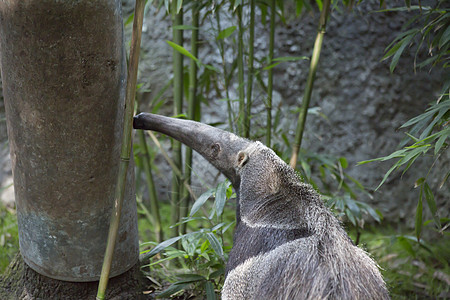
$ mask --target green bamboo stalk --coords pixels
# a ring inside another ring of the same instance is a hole
[[[163,241],[163,232],[161,224],[161,219],[157,195],[152,173],[151,170],[151,159],[146,142],[145,135],[143,130],[138,130],[137,132],[139,139],[141,148],[142,160],[144,171],[146,177],[147,185],[149,193],[150,204],[151,214],[154,220],[153,225],[157,244]]]
[[[188,107],[188,119],[197,120],[196,111],[199,104],[197,93],[197,63],[192,59],[190,60],[189,75],[189,84]],[[199,8],[198,3],[194,3],[192,9],[192,27],[193,25],[191,40],[191,52],[194,57],[198,57],[198,48],[199,14]],[[192,157],[192,148],[186,146],[185,159],[185,180],[189,186],[191,183]],[[181,207],[180,219],[187,216],[190,199],[188,191],[184,189],[182,184],[182,189],[183,201]],[[187,223],[183,223],[180,228],[181,234],[185,234]]]
[[[221,56],[222,62],[222,67],[224,79],[224,88],[226,95],[227,104],[229,129],[232,132],[236,132],[236,131],[233,124],[234,116],[231,104],[231,101],[229,93],[229,83],[230,81],[227,72],[225,57],[224,44],[223,39],[219,39],[218,41],[219,45],[219,51]],[[220,17],[220,10],[217,9],[215,13],[218,30],[218,32],[221,32]]]
[[[249,138],[250,134],[251,115],[252,95],[253,78],[254,68],[254,40],[255,18],[255,0],[250,0],[250,14],[249,37],[249,57],[248,64],[247,93],[246,106],[244,120],[244,137]]]
[[[104,299],[110,272],[114,249],[116,242],[124,196],[128,166],[129,165],[132,141],[132,127],[137,76],[139,57],[141,39],[145,0],[136,0],[134,17],[132,38],[130,52],[130,65],[128,69],[127,78],[125,106],[123,133],[119,170],[115,192],[114,203],[110,224],[105,254],[96,299],[100,300]]]
[[[242,3],[237,7],[238,27],[238,55],[237,59],[238,63],[238,81],[239,87],[238,85],[239,99],[239,113],[238,120],[239,134],[244,136],[245,130],[245,101],[244,78],[244,70],[243,37],[243,32],[244,30],[242,22]]]
[[[178,115],[182,113],[183,97],[183,55],[174,49],[173,54],[174,89],[173,93],[174,97],[174,115]],[[181,188],[182,178],[173,173],[172,179],[171,196],[171,224],[175,224],[178,223],[180,214],[180,208]],[[183,25],[183,12],[182,7],[177,14],[177,1],[172,1],[172,5],[171,9],[172,13],[173,35],[173,42],[178,45],[183,46],[183,31],[174,27]],[[173,160],[176,166],[181,170],[182,168],[182,152],[181,143],[173,139],[172,142],[173,156]],[[174,237],[178,235],[179,227],[173,227],[171,233],[171,237]]]
[[[320,16],[318,33],[316,38],[314,47],[305,91],[302,103],[301,112],[300,110],[298,121],[295,138],[293,146],[293,150],[290,162],[290,167],[295,168],[297,163],[299,151],[301,146],[304,129],[309,105],[313,88],[315,77],[320,55],[321,49],[326,28],[326,24],[328,17],[330,9],[330,0],[323,0],[323,6],[322,11]]]
[[[267,105],[266,110],[267,108],[266,141],[266,146],[271,147],[272,122],[272,108],[273,86],[273,68],[268,69],[268,88],[267,93],[268,91]],[[275,20],[276,12],[275,10],[276,0],[271,0],[270,5],[271,14],[270,19],[270,27],[269,50],[269,60],[268,65],[271,65],[273,62],[274,44],[275,34]]]

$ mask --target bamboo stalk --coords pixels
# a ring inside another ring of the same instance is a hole
[[[176,173],[176,175],[182,178],[182,173],[180,169],[176,166],[174,162],[165,151],[152,131],[147,131],[148,134],[159,149],[161,153],[166,160],[168,162],[172,169],[172,171]],[[191,188],[184,179],[183,184],[187,191],[189,191],[191,197],[195,200],[197,199]]]
[[[107,243],[97,295],[96,300],[104,300],[110,272],[114,249],[116,242],[118,231],[125,190],[126,180],[130,158],[132,139],[132,127],[137,76],[139,57],[141,39],[145,0],[136,0],[135,9],[135,15],[133,25],[133,29],[130,53],[130,65],[127,74],[126,94],[123,133],[119,170],[115,192],[114,203],[110,224]]]
[[[242,22],[242,4],[240,4],[237,9],[238,23],[238,55],[237,59],[238,63],[238,81],[239,87],[238,85],[239,101],[239,107],[238,126],[240,135],[244,135],[245,131],[245,101],[244,78],[244,65],[243,60],[244,62],[243,53],[243,32],[244,30]]]
[[[142,155],[142,161],[147,183],[149,194],[151,214],[154,221],[153,225],[157,244],[163,241],[163,232],[161,224],[161,218],[159,210],[159,207],[156,190],[151,169],[151,159],[150,155],[145,138],[145,133],[141,130],[137,131],[141,147]]]
[[[174,115],[178,115],[182,113],[183,97],[183,55],[174,49],[173,54],[174,87],[173,96],[174,94]],[[180,211],[181,183],[181,177],[174,173],[172,177],[171,198],[171,224],[175,224],[179,222]],[[183,31],[174,27],[183,25],[183,14],[182,7],[178,13],[177,12],[176,1],[172,1],[172,8],[173,42],[178,45],[182,46],[183,42]],[[181,170],[182,168],[182,150],[180,142],[172,139],[173,159],[176,166]],[[178,236],[178,227],[173,227],[171,233],[171,237]]]
[[[198,116],[195,114],[197,106],[199,105],[198,97],[196,97],[197,91],[197,63],[192,59],[190,60],[189,75],[189,84],[188,107],[188,118],[192,120],[196,120]],[[193,25],[191,40],[191,52],[195,58],[198,56],[198,44],[199,10],[198,3],[194,3],[192,9],[192,27]],[[192,148],[186,146],[185,159],[185,180],[189,186],[191,183],[192,157]],[[188,192],[184,189],[182,184],[182,193],[183,198],[180,215],[180,222],[183,217],[187,217],[189,204],[191,199]],[[185,234],[187,223],[183,223],[180,228],[181,234]]]
[[[328,17],[330,9],[330,0],[324,0],[323,5],[322,11],[320,16],[318,33],[316,38],[314,47],[305,91],[302,103],[301,112],[300,110],[298,121],[295,138],[293,146],[293,150],[290,162],[290,167],[295,168],[297,163],[299,151],[301,146],[302,140],[307,114],[312,92],[317,68],[326,27],[326,24]]]
[[[272,108],[273,86],[273,68],[268,69],[268,89],[267,108],[266,106],[267,111],[266,134],[266,146],[271,147],[272,122]],[[269,50],[269,60],[268,65],[271,65],[273,62],[274,44],[275,32],[275,20],[276,12],[275,10],[276,0],[271,0],[270,5],[271,12],[270,21],[270,27]]]
[[[226,64],[225,57],[224,44],[223,39],[219,39],[218,41],[219,45],[219,51],[221,56],[222,62],[222,67],[224,79],[224,88],[226,95],[227,104],[228,116],[228,121],[229,129],[232,133],[237,132],[233,123],[234,118],[233,109],[232,111],[231,101],[229,93],[229,79],[228,77]],[[218,32],[221,32],[220,17],[220,11],[218,10],[217,9],[215,13],[218,30]]]
[[[251,113],[252,97],[253,76],[254,70],[254,40],[255,18],[255,0],[250,0],[250,11],[249,44],[249,59],[248,63],[247,94],[246,107],[245,111],[244,124],[244,137],[249,138],[250,134]]]

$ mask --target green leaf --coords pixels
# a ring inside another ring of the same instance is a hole
[[[210,189],[199,197],[197,199],[193,205],[190,212],[190,216],[193,216],[203,205],[209,198],[213,195],[214,191],[213,189]]]
[[[445,182],[449,179],[447,178],[450,178],[450,170],[444,177],[439,186],[439,190],[440,189],[444,186]]]
[[[177,8],[176,13],[179,14],[181,10],[183,2],[183,0],[178,0],[177,3]]]
[[[351,211],[347,208],[346,210],[345,208],[345,213],[351,223],[355,226],[356,226],[356,220]]]
[[[397,162],[396,164],[395,164],[387,171],[382,180],[375,190],[376,191],[382,186],[389,176],[394,170],[398,168]]]
[[[278,57],[273,59],[273,61],[280,62],[292,61],[305,60],[309,60],[310,58],[306,56],[290,56],[286,57]]]
[[[224,268],[222,267],[217,270],[213,272],[209,275],[209,279],[213,279],[218,277],[222,275],[224,275],[225,271],[224,273]]]
[[[339,161],[343,169],[346,169],[348,166],[348,162],[346,158],[345,157],[341,157],[340,159],[339,157]]]
[[[196,62],[198,62],[200,61],[187,50],[185,48],[170,41],[166,40],[166,41],[169,45],[170,46],[177,51],[182,54],[192,59]]]
[[[166,290],[159,294],[158,294],[157,298],[165,298],[169,297],[174,294],[184,289],[192,283],[179,284],[175,283],[170,286]]]
[[[207,300],[216,300],[216,296],[213,283],[210,281],[206,281],[205,284],[206,296]]]
[[[170,11],[170,0],[164,0],[164,4],[166,9],[166,11],[169,15]]]
[[[140,260],[145,260],[152,257],[166,248],[170,246],[182,238],[184,236],[178,236],[169,239],[161,243],[154,247],[151,251],[144,255],[142,259]]]
[[[450,26],[448,26],[440,39],[439,44],[439,48],[442,48],[445,44],[449,42],[450,38]]]
[[[435,145],[434,155],[437,155],[444,144],[444,143],[446,140],[450,135],[450,127],[445,131],[449,132],[445,134],[445,133],[441,135]]]
[[[268,70],[273,68],[280,64],[282,62],[279,62],[272,64],[263,68],[263,70]]]
[[[176,276],[180,279],[176,282],[177,284],[188,283],[196,282],[201,281],[206,281],[206,279],[204,276],[197,274],[180,274]]]
[[[416,188],[422,185],[425,180],[425,179],[426,178],[422,177],[420,178],[415,181],[414,188]]]
[[[420,241],[421,234],[422,230],[423,220],[422,216],[423,210],[423,205],[422,201],[423,193],[423,187],[421,187],[420,192],[418,204],[416,209],[415,224],[415,229],[417,240]]]
[[[235,26],[231,26],[219,32],[216,38],[217,40],[222,39],[224,39],[228,37],[232,34],[233,34],[237,27]]]
[[[217,255],[221,258],[224,263],[225,261],[225,259],[223,249],[221,244],[214,234],[209,232],[206,235],[207,238],[210,243],[211,247]]]
[[[403,40],[399,42],[401,44],[393,56],[390,66],[390,72],[393,73],[401,55],[406,47],[408,46],[414,36],[415,35],[408,35],[410,36],[406,36]]]
[[[306,180],[309,181],[311,177],[311,169],[309,165],[306,161],[302,159],[300,162],[303,170],[304,170],[306,176]]]
[[[403,236],[398,236],[397,239],[398,244],[408,253],[412,256],[415,257],[415,252],[411,244],[407,238]]]
[[[217,216],[221,216],[223,212],[223,209],[226,203],[227,197],[226,199],[227,190],[229,185],[229,181],[225,181],[221,183],[217,186],[217,188],[215,202],[216,212]]]
[[[436,225],[440,230],[441,227],[440,221],[437,215],[437,206],[434,197],[433,193],[427,182],[425,182],[424,185],[425,198],[426,198],[428,206],[430,210]]]

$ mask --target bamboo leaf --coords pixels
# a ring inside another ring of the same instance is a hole
[[[446,140],[450,135],[450,128],[446,129],[447,133],[446,135],[445,133],[440,136],[435,145],[435,148],[434,155],[437,155],[444,144],[444,143]]]
[[[415,35],[408,35],[410,36],[406,36],[401,42],[398,42],[401,44],[393,56],[390,66],[390,69],[391,73],[394,71],[397,64],[401,55],[406,47],[408,46],[414,36]]]
[[[148,259],[152,257],[166,248],[170,246],[175,243],[183,237],[184,236],[178,236],[169,239],[161,243],[156,246],[149,252],[143,256],[142,260],[144,260]]]
[[[175,283],[179,284],[184,283],[189,283],[201,281],[205,281],[207,279],[203,276],[198,274],[181,274],[176,276],[180,279]]]
[[[178,0],[177,2],[177,6],[176,13],[178,14],[181,10],[183,2],[183,0]]]
[[[219,33],[216,38],[217,40],[222,39],[224,39],[228,37],[232,34],[233,34],[237,27],[235,26],[231,26],[227,28],[219,32]]]
[[[392,166],[386,173],[383,178],[381,182],[377,187],[375,190],[376,191],[380,188],[387,179],[392,172],[396,169],[398,168],[398,162]]]
[[[422,185],[425,180],[425,178],[423,177],[421,178],[420,178],[417,180],[416,181],[414,185],[414,188],[416,188]]]
[[[217,216],[221,216],[223,212],[223,209],[225,205],[226,201],[226,195],[229,183],[228,181],[223,181],[225,182],[220,183],[217,187],[216,195],[215,204]]]
[[[158,294],[157,298],[165,298],[169,297],[174,294],[184,289],[192,283],[187,283],[181,284],[175,283],[170,286],[166,290],[159,294]]]
[[[397,239],[398,244],[407,252],[412,256],[415,257],[415,252],[411,244],[406,237],[402,236],[398,236]]]
[[[272,64],[263,68],[263,70],[269,70],[275,67],[281,63],[282,62],[279,62]]]
[[[339,161],[343,169],[346,169],[348,166],[348,162],[346,158],[345,157],[341,157],[340,159],[339,157]]]
[[[170,0],[164,0],[164,3],[166,10],[167,13],[170,14]]]
[[[205,284],[206,296],[207,300],[216,300],[216,296],[214,288],[214,286],[211,281],[206,281]]]
[[[445,44],[449,42],[450,38],[450,26],[448,26],[442,36],[439,42],[439,48],[442,48],[444,45]]]
[[[345,208],[345,213],[350,222],[355,226],[356,226],[356,220],[351,211],[347,208],[346,210]]]
[[[420,241],[421,234],[422,230],[423,220],[422,216],[423,210],[422,198],[423,196],[423,187],[421,187],[420,192],[418,204],[416,208],[415,225],[415,229],[417,240]]]
[[[444,186],[445,182],[449,179],[447,178],[450,178],[450,170],[444,177],[439,186],[439,190],[440,189]]]
[[[430,188],[427,182],[425,182],[424,185],[425,198],[426,198],[428,206],[431,212],[436,225],[438,228],[442,228],[441,227],[440,221],[437,215],[437,206],[434,197],[433,193]]]
[[[209,232],[206,235],[207,238],[211,246],[211,247],[217,255],[221,258],[224,263],[225,261],[225,259],[223,249],[221,244],[217,238],[213,233]]]
[[[281,62],[292,61],[307,60],[311,59],[309,57],[305,56],[289,56],[285,57],[282,57],[274,58],[273,61]]]
[[[197,62],[198,62],[198,59],[194,56],[187,50],[185,48],[170,41],[166,40],[166,41],[169,45],[170,46],[177,51],[183,55],[184,55],[192,59]]]
[[[203,205],[209,198],[213,195],[214,191],[213,189],[210,189],[199,197],[198,198],[193,205],[191,209],[190,214],[189,216],[193,216]]]

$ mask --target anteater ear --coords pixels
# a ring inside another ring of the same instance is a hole
[[[243,151],[241,151],[238,153],[237,162],[237,168],[239,169],[243,167],[247,162],[248,160],[248,156],[247,152]]]

